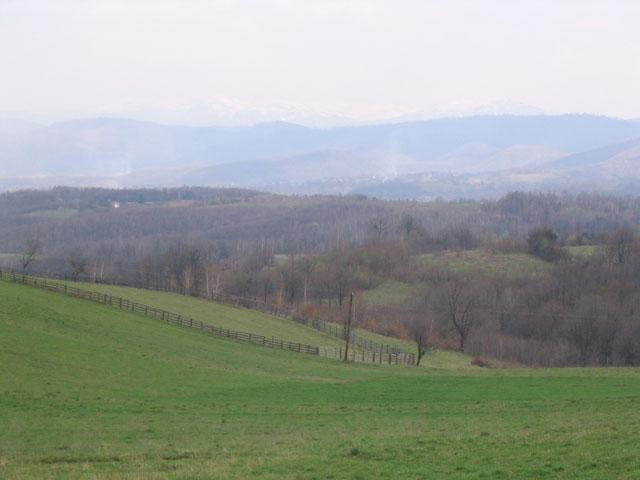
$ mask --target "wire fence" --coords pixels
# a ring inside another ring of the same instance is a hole
[[[303,315],[292,308],[255,299],[237,296],[220,292],[213,292],[207,295],[197,296],[200,298],[228,305],[256,310],[270,315],[289,319],[333,337],[346,340],[347,330],[345,326],[324,320]],[[397,345],[393,345],[375,341],[351,329],[349,340],[349,344],[369,352],[376,352],[377,356],[384,354],[398,355],[402,354],[409,355],[413,354]],[[135,282],[101,282],[87,275],[80,275],[76,278],[69,279],[68,276],[49,272],[30,271],[30,275],[57,279],[66,281],[71,280],[79,282],[114,285],[174,293],[180,293],[151,283],[143,285]]]
[[[41,278],[13,272],[0,271],[0,279],[30,286],[62,294],[95,302],[162,321],[164,323],[181,327],[194,329],[206,334],[232,339],[257,345],[337,359],[344,359],[344,353],[343,348],[314,346],[251,333],[222,328],[188,317],[121,297],[74,287],[65,283],[59,283],[46,278]],[[348,360],[355,362],[389,364],[396,364],[415,365],[415,354],[402,352],[360,351],[351,350],[348,355]]]

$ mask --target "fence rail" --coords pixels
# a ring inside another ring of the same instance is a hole
[[[270,315],[289,319],[333,337],[346,340],[346,328],[342,325],[303,315],[291,308],[276,305],[255,299],[242,297],[219,292],[215,292],[208,295],[199,295],[199,298],[239,307],[257,310]],[[351,330],[350,334],[349,343],[365,351],[376,352],[378,356],[382,354],[397,354],[414,355],[401,347],[371,340]],[[157,284],[140,284],[136,282],[101,282],[86,275],[82,275],[73,281],[102,284],[101,283],[175,293],[179,293],[163,287]],[[67,275],[62,275],[49,272],[42,272],[31,271],[30,275],[68,281]]]
[[[301,324],[337,338],[346,339],[347,330],[343,325],[337,324],[323,320],[306,316],[301,314],[294,309],[270,304],[262,301],[248,298],[240,297],[222,293],[214,293],[209,296],[204,298],[221,303],[257,310],[274,316],[285,317]],[[411,354],[397,345],[393,345],[385,344],[371,340],[351,330],[350,334],[349,343],[363,350],[372,352],[390,354]]]
[[[282,339],[222,328],[169,311],[133,301],[125,298],[78,288],[62,283],[55,282],[45,278],[40,278],[17,273],[0,271],[0,279],[22,284],[50,291],[107,305],[156,319],[168,324],[197,330],[210,335],[224,337],[257,345],[337,359],[343,359],[343,352],[342,348],[315,346],[282,340]],[[415,365],[414,354],[401,352],[364,351],[358,352],[351,350],[349,360],[356,362],[399,364]]]

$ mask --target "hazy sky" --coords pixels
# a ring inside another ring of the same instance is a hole
[[[299,108],[369,118],[413,111],[429,111],[454,104],[471,105],[510,99],[554,112],[590,112],[625,117],[640,117],[640,0],[473,0],[103,0],[0,0],[0,112],[60,113],[73,112],[85,115],[150,108],[172,108],[186,105],[220,103],[235,108]]]

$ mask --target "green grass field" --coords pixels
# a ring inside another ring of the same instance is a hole
[[[564,247],[568,252],[575,256],[582,257],[589,257],[601,253],[605,250],[603,246],[599,245],[583,245],[581,246],[576,246]]]
[[[509,276],[532,275],[550,270],[552,268],[550,264],[530,255],[522,253],[505,254],[499,253],[492,253],[482,249],[451,251],[415,256],[413,260],[422,265],[436,270],[449,271],[460,274],[471,273],[482,273],[490,275],[502,275]],[[420,285],[413,285],[393,280],[387,280],[377,287],[364,292],[364,297],[369,305],[402,305],[412,300],[420,291]],[[580,254],[587,254],[582,250]]]
[[[0,478],[265,479],[477,479],[553,478],[574,479],[634,479],[640,471],[640,408],[640,369],[487,370],[403,367],[350,364],[211,337],[97,304],[0,281]]]
[[[493,253],[483,249],[473,249],[475,250],[449,251],[415,256],[414,260],[423,266],[443,271],[449,271],[461,274],[470,273],[482,273],[490,275],[519,276],[537,274],[550,271],[553,265],[526,253]],[[371,305],[399,305],[404,304],[412,299],[420,289],[420,287],[393,280],[387,280],[377,287],[364,292],[364,299]],[[587,246],[572,246],[563,248],[570,254],[579,257],[587,257],[595,255],[603,251],[603,247],[595,245]]]
[[[363,294],[365,301],[370,305],[402,305],[411,300],[419,288],[410,284],[393,280],[387,280],[377,287],[373,289],[364,291]]]
[[[285,340],[319,346],[343,347],[342,340],[284,318],[272,316],[258,311],[230,306],[197,298],[164,292],[101,284],[74,282],[65,282],[72,285],[85,289],[122,297],[204,321],[220,327],[243,331],[260,335],[274,336]],[[356,333],[373,341],[385,344],[396,345],[413,352],[416,348],[412,343],[360,329],[355,329]],[[468,363],[466,356],[463,360]]]
[[[478,272],[489,274],[516,275],[528,275],[549,270],[551,265],[529,254],[521,253],[504,254],[500,253],[492,253],[482,249],[457,251],[421,255],[417,258],[422,264],[436,269],[453,271],[457,273]]]

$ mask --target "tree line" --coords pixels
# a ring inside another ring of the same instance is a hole
[[[356,292],[355,321],[367,329],[414,340],[420,357],[436,347],[456,348],[477,356],[528,365],[639,365],[640,327],[636,318],[639,306],[640,242],[634,226],[640,222],[640,199],[591,195],[565,195],[514,193],[494,202],[391,202],[362,197],[289,197],[239,190],[187,189],[115,191],[99,189],[68,189],[20,192],[1,195],[0,253],[14,254],[14,266],[25,271],[42,270],[97,282],[114,282],[168,290],[195,296],[233,295],[332,321],[345,322],[349,292]],[[549,264],[543,272],[517,275],[488,274],[480,271],[455,272],[422,264],[416,257],[425,253],[480,248],[500,254],[527,253]],[[411,296],[404,304],[368,304],[363,294],[391,279],[411,287]],[[596,245],[598,253],[588,256],[571,255],[565,247]]]

